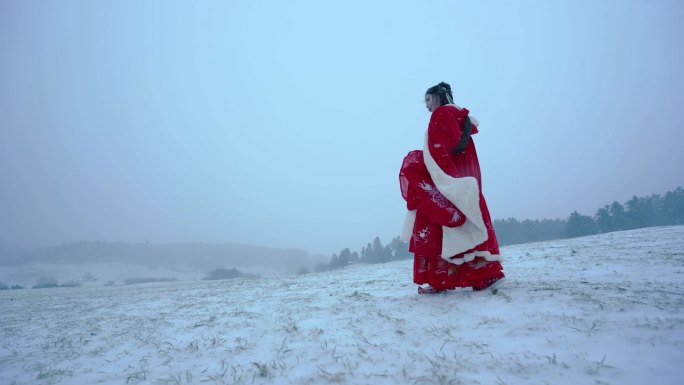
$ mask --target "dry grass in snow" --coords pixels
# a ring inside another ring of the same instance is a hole
[[[473,292],[466,289],[430,296],[420,296],[411,282],[411,261],[351,266],[342,270],[294,277],[252,280],[174,282],[120,287],[90,287],[0,292],[0,384],[447,384],[681,384],[684,373],[684,226],[635,230],[581,238],[503,247],[505,271],[509,279],[496,291]]]

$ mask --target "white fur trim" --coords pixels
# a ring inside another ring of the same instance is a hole
[[[425,164],[438,190],[466,216],[466,220],[463,225],[453,228],[443,226],[442,249],[442,258],[450,262],[455,263],[450,257],[474,248],[488,239],[487,229],[484,223],[480,207],[480,194],[477,180],[473,177],[454,178],[444,172],[437,164],[430,154],[428,143],[428,136],[426,131],[423,153]],[[470,260],[474,259],[476,254],[482,252],[475,252]]]
[[[454,264],[459,265],[464,263],[473,261],[477,257],[482,257],[486,260],[491,262],[492,261],[497,261],[502,262],[502,257],[498,254],[492,254],[488,251],[482,251],[476,250],[473,252],[464,254],[463,257],[457,258],[442,258]]]
[[[407,212],[405,219],[402,234],[402,239],[407,242],[410,242],[411,238],[413,234],[413,230],[415,222],[416,214],[416,210],[411,210]]]

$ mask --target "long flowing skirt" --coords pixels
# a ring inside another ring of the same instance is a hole
[[[434,289],[438,291],[447,290],[458,288],[471,287],[475,290],[481,290],[489,286],[498,280],[504,277],[503,269],[501,263],[497,261],[486,261],[483,257],[478,257],[471,261],[458,265],[450,263],[438,256],[432,257],[414,255],[414,283],[419,284],[428,284]]]

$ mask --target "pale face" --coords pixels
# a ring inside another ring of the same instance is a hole
[[[426,94],[425,96],[425,100],[426,108],[431,112],[432,112],[438,107],[441,105],[440,102],[439,97],[438,95],[430,94]]]

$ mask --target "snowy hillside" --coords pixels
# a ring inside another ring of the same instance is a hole
[[[252,280],[176,282],[118,287],[94,287],[0,291],[0,384],[16,384],[474,384],[682,384],[684,355],[684,226],[645,229],[573,239],[503,247],[506,282],[496,291],[473,292],[465,289],[431,296],[420,296],[411,282],[411,260],[378,265],[358,265],[337,271],[293,277]]]
[[[236,268],[247,274],[266,276],[280,276],[293,274],[302,269],[313,270],[316,264],[330,259],[320,256],[312,256],[302,250],[273,248],[239,244],[203,244],[199,243],[155,244],[140,244],[117,242],[79,242],[46,248],[21,250],[4,250],[0,246],[0,285],[31,287],[44,281],[75,286],[101,286],[109,282],[114,285],[124,284],[128,279],[145,278],[175,280],[197,280],[207,276],[213,269],[224,268]]]

